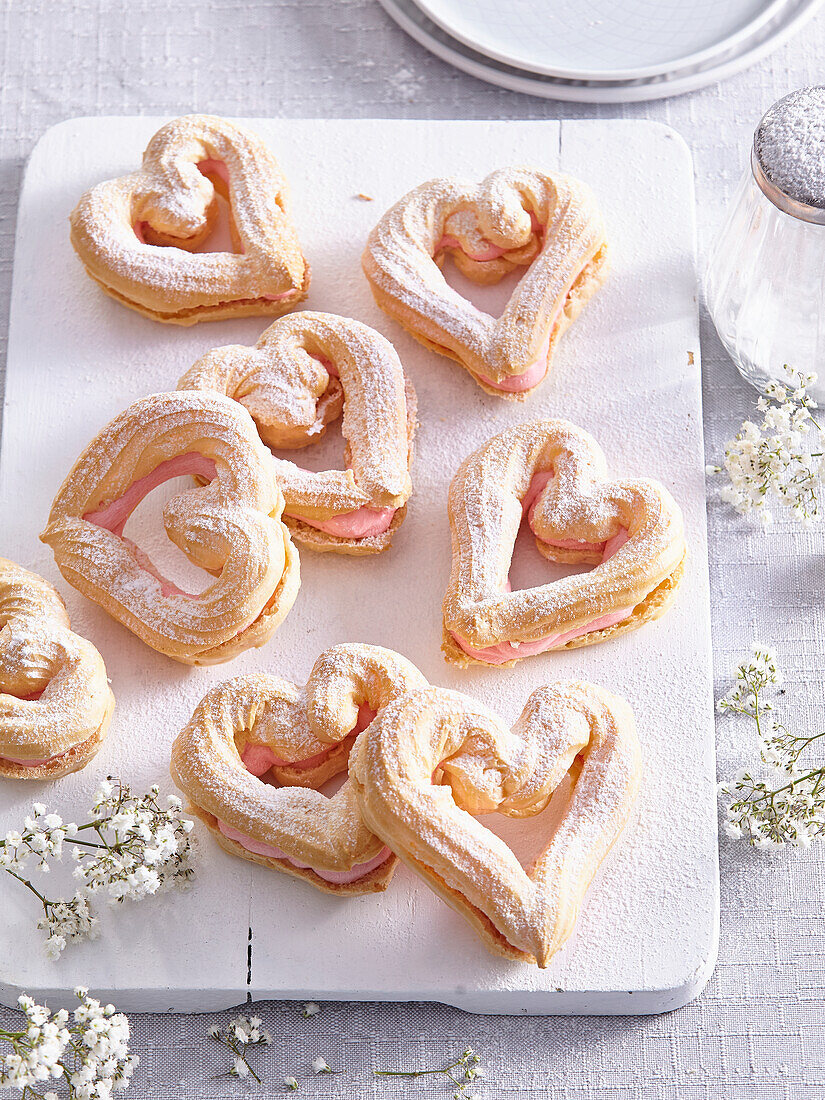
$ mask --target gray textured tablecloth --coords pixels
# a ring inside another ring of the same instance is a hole
[[[704,252],[745,162],[752,129],[766,106],[793,87],[823,80],[825,13],[818,17],[790,44],[752,70],[690,96],[644,105],[593,107],[546,102],[495,89],[452,70],[413,43],[369,0],[0,0],[2,61],[0,92],[0,290],[5,344],[18,187],[24,160],[38,136],[51,124],[74,115],[106,113],[179,114],[195,110],[239,116],[649,118],[672,124],[688,140],[695,158],[700,248]],[[229,1065],[205,1038],[205,1018],[134,1016],[134,1049],[144,1058],[130,1094],[139,1100],[278,1094],[283,1074],[301,1076],[318,1053],[344,1075],[302,1082],[300,1095],[339,1097],[450,1096],[441,1079],[405,1085],[375,1081],[370,1069],[435,1061],[468,1043],[479,1049],[489,1074],[479,1091],[484,1097],[549,1096],[578,1100],[664,1100],[790,1100],[825,1097],[823,850],[760,855],[722,841],[722,934],[718,968],[701,999],[678,1012],[659,1018],[511,1018],[473,1016],[435,1005],[326,1005],[314,1020],[304,1020],[293,1003],[258,1006],[275,1040],[258,1064],[266,1066],[267,1088],[212,1077]],[[781,523],[767,534],[749,527],[711,499],[709,509],[716,678],[721,691],[737,654],[755,636],[778,646],[789,679],[782,706],[789,724],[812,731],[825,725],[823,687],[823,535]],[[753,403],[705,317],[703,335],[706,449],[715,458]],[[734,723],[723,721],[718,730],[720,776],[730,774],[754,749]],[[0,1010],[0,1025],[12,1016]]]

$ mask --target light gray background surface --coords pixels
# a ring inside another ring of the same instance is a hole
[[[753,127],[769,104],[794,87],[823,80],[825,12],[795,40],[753,70],[689,96],[645,105],[588,107],[541,101],[489,87],[453,70],[419,48],[370,0],[0,0],[0,312],[5,345],[18,187],[24,160],[40,133],[53,123],[76,114],[180,114],[195,110],[233,115],[489,118],[652,118],[671,124],[687,139],[695,159],[701,254],[705,253],[744,164]],[[342,1076],[302,1081],[299,1095],[338,1098],[450,1096],[441,1079],[398,1085],[370,1077],[372,1067],[431,1064],[471,1043],[482,1055],[489,1074],[479,1093],[488,1098],[553,1096],[570,1100],[664,1100],[792,1100],[825,1097],[823,862],[821,849],[766,857],[722,841],[722,937],[718,969],[700,1000],[678,1012],[659,1018],[505,1018],[470,1016],[445,1007],[402,1005],[329,1005],[313,1020],[303,1020],[296,1004],[261,1006],[275,1043],[256,1064],[265,1066],[268,1089],[214,1077],[229,1064],[204,1038],[207,1021],[197,1017],[134,1017],[135,1049],[144,1059],[130,1095],[143,1100],[278,1094],[283,1074],[302,1075],[319,1052]],[[709,508],[716,678],[721,693],[738,652],[755,636],[777,644],[788,678],[782,713],[789,725],[812,732],[825,726],[823,651],[823,534],[781,523],[767,535],[732,516],[712,495]],[[703,339],[707,460],[716,459],[753,402],[704,316]],[[748,733],[726,719],[719,724],[719,776],[727,776],[754,753]],[[13,1016],[0,1011],[0,1026]]]

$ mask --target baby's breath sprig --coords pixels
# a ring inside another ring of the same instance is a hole
[[[455,1087],[451,1100],[477,1100],[476,1095],[467,1091],[474,1083],[486,1076],[480,1065],[480,1057],[471,1047],[467,1047],[458,1059],[445,1066],[434,1068],[427,1068],[410,1071],[394,1070],[373,1070],[375,1076],[414,1079],[435,1075],[444,1075]]]
[[[230,1076],[245,1078],[251,1075],[259,1084],[262,1080],[248,1062],[248,1051],[250,1047],[271,1045],[271,1035],[262,1025],[262,1021],[260,1017],[240,1015],[232,1019],[224,1028],[213,1024],[208,1033],[210,1038],[219,1042],[226,1046],[233,1056],[233,1064],[228,1072]]]
[[[773,785],[765,778],[753,775],[750,769],[742,769],[730,783],[719,784],[720,793],[730,799],[724,810],[724,829],[733,838],[745,837],[753,846],[766,849],[778,848],[788,844],[806,847],[825,834],[825,765],[801,770],[798,759],[810,745],[824,736],[825,732],[807,736],[794,736],[773,717],[773,702],[768,696],[779,688],[783,680],[773,649],[754,643],[751,655],[738,666],[734,685],[717,704],[720,711],[752,719],[755,724],[762,763],[773,776]],[[786,781],[777,783],[780,776]]]
[[[26,994],[20,997],[18,1003],[24,1015],[24,1027],[17,1031],[0,1029],[0,1043],[6,1043],[6,1048],[0,1047],[0,1088],[18,1089],[22,1100],[59,1100],[57,1092],[40,1090],[52,1081],[67,1088],[68,1100],[109,1100],[113,1091],[127,1088],[139,1058],[129,1054],[130,1029],[128,1019],[111,1005],[102,1006],[84,987],[74,990],[81,1004],[71,1013],[61,1010],[53,1014]]]
[[[186,887],[192,877],[193,822],[183,817],[181,800],[171,795],[163,806],[156,786],[143,796],[134,796],[128,785],[111,776],[98,787],[86,824],[64,823],[60,815],[48,812],[43,804],[35,803],[21,830],[11,830],[0,841],[0,869],[12,876],[38,898],[44,914],[37,926],[46,932],[45,950],[48,957],[57,959],[69,942],[95,938],[99,932],[98,921],[89,905],[89,897],[103,892],[111,903],[143,899],[171,886]],[[66,839],[73,841],[74,876],[80,883],[72,900],[48,898],[23,872],[29,866],[42,873],[50,871],[50,860],[61,861]]]
[[[733,440],[727,442],[723,466],[710,465],[705,468],[709,476],[726,472],[729,482],[721,492],[722,498],[739,512],[767,526],[774,520],[769,505],[772,499],[788,509],[807,526],[822,518],[821,479],[825,469],[824,429],[810,413],[815,403],[808,395],[808,389],[816,382],[816,374],[801,372],[785,364],[785,383],[773,382],[766,387],[766,396],[758,398],[757,407],[762,416],[761,424],[746,420]]]

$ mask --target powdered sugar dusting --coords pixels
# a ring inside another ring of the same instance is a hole
[[[599,284],[605,230],[592,193],[583,183],[563,177],[553,177],[523,167],[496,170],[476,185],[449,178],[431,180],[409,193],[386,213],[370,235],[362,262],[378,304],[425,344],[457,361],[492,388],[529,371],[540,357],[548,358],[553,342]],[[453,251],[464,275],[482,282],[496,281],[511,270],[529,265],[501,318],[495,319],[479,310],[448,285],[438,266],[441,249]],[[578,281],[575,307],[567,300]]]
[[[639,787],[640,751],[630,706],[604,690],[582,683],[562,683],[534,691],[511,731],[489,710],[455,692],[431,688],[405,695],[382,711],[353,751],[350,772],[365,819],[378,834],[440,893],[446,893],[455,907],[466,913],[496,951],[518,957],[533,957],[543,966],[570,934],[590,878],[624,826]],[[526,872],[507,844],[470,815],[496,810],[519,816],[539,813],[569,773],[574,777],[565,805],[534,864]],[[474,917],[480,911],[492,922],[494,932]]]
[[[241,757],[247,744],[266,744],[281,761],[303,761],[348,736],[357,724],[360,704],[376,711],[409,687],[427,683],[416,668],[401,656],[376,646],[350,644],[337,646],[319,655],[305,688],[265,674],[237,678],[216,687],[201,701],[189,723],[177,738],[172,751],[172,772],[177,784],[198,808],[260,844],[278,848],[289,858],[312,868],[342,873],[376,858],[384,845],[363,826],[349,783],[329,798],[304,787],[274,787],[249,774]],[[344,755],[337,770],[347,767]]]
[[[67,477],[54,502],[42,539],[52,547],[58,566],[68,580],[158,650],[185,662],[224,658],[269,636],[292,605],[298,587],[297,562],[286,529],[279,521],[284,502],[275,481],[272,458],[260,442],[250,415],[238,404],[214,393],[176,392],[143,398],[119,415],[86,448]],[[166,504],[163,517],[168,534],[195,564],[220,575],[195,598],[168,583],[116,526],[110,531],[92,519],[112,512],[114,505],[132,493],[132,507],[141,497],[132,486],[149,478],[164,463],[171,463],[163,476],[174,477],[179,456],[198,456],[199,468],[216,471],[212,482],[179,493]]]
[[[454,558],[443,608],[445,630],[476,660],[490,646],[495,654],[502,643],[539,643],[556,634],[560,645],[577,636],[587,624],[626,613],[678,569],[685,552],[683,521],[678,507],[664,487],[653,481],[609,479],[603,454],[593,438],[565,420],[531,422],[501,433],[464,461],[450,487],[449,508]],[[591,571],[518,592],[508,591],[508,576],[514,544],[535,475],[542,471],[552,471],[529,508],[529,522],[542,553],[553,560],[594,562],[593,546],[598,546],[598,565]],[[629,537],[607,558],[600,548],[624,529]],[[567,545],[570,541],[583,543],[581,552]]]
[[[231,314],[233,304],[243,312],[279,313],[305,296],[309,275],[288,211],[287,185],[273,156],[255,134],[213,116],[193,115],[171,121],[154,135],[144,154],[141,170],[98,185],[82,197],[71,217],[72,242],[92,277],[119,300],[160,319],[189,323],[211,314]],[[226,189],[239,251],[199,253],[191,250],[208,231],[215,214],[215,186]],[[144,239],[151,227],[154,244]]]
[[[82,766],[93,756],[106,731],[113,704],[102,659],[93,645],[70,630],[68,614],[57,592],[46,580],[0,557],[0,774],[8,774],[8,763],[40,767],[89,741],[88,751],[66,765],[66,772]]]
[[[409,471],[411,446],[415,425],[415,399],[394,348],[382,335],[360,322],[330,314],[303,312],[279,319],[263,333],[254,348],[235,346],[213,349],[194,364],[178,382],[178,389],[211,389],[225,394],[244,405],[253,416],[263,441],[273,448],[302,447],[323,436],[327,423],[345,410],[342,429],[347,447],[347,469],[313,472],[283,458],[274,458],[275,473],[285,500],[286,515],[320,523],[362,508],[396,510],[405,504],[412,489]]]

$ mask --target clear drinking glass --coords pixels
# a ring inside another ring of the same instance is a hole
[[[819,376],[809,395],[820,405],[825,404],[825,87],[813,87],[791,93],[768,110],[755,133],[750,166],[740,183],[722,229],[712,249],[705,278],[706,303],[720,337],[744,378],[762,392],[770,381],[786,381],[785,365]]]

